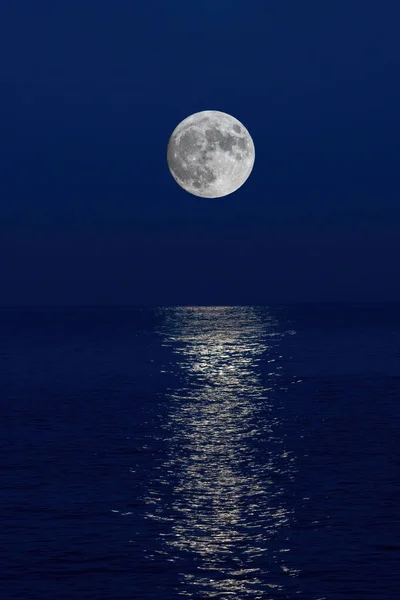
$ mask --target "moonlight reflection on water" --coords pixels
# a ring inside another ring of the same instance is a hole
[[[169,412],[164,426],[169,445],[168,457],[153,481],[147,499],[149,518],[170,522],[169,532],[163,535],[163,550],[167,560],[183,565],[178,595],[202,598],[250,598],[285,597],[288,591],[295,593],[297,572],[286,565],[285,558],[290,550],[288,538],[293,515],[284,502],[287,488],[295,473],[294,459],[284,443],[279,415],[278,389],[280,372],[277,347],[282,336],[274,319],[260,318],[255,308],[188,308],[164,309],[165,323],[161,333],[165,344],[170,345],[178,356],[179,373],[174,373],[184,379],[181,387],[175,388],[169,394]],[[261,378],[260,361],[268,365],[267,385]],[[287,575],[288,586],[282,587],[282,572]]]

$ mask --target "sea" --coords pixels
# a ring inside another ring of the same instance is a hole
[[[299,304],[262,306],[194,306],[137,308],[2,308],[0,312],[0,599],[5,600],[175,600],[179,598],[210,600],[399,600],[400,588],[400,304]]]

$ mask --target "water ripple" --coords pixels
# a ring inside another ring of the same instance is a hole
[[[169,367],[176,373],[177,366],[183,377],[183,385],[169,395],[170,410],[163,426],[169,441],[167,457],[147,494],[148,517],[154,520],[167,519],[172,524],[162,539],[164,550],[172,560],[184,565],[177,595],[202,598],[268,598],[273,590],[275,595],[295,591],[298,572],[285,566],[285,553],[289,551],[287,534],[294,515],[285,502],[287,487],[295,473],[295,459],[285,444],[282,435],[275,391],[277,378],[280,373],[277,350],[281,336],[273,319],[260,318],[254,308],[189,308],[165,309],[165,324],[160,333],[178,357]],[[261,381],[258,364],[261,359],[270,361],[269,385]],[[290,582],[282,586],[283,573]],[[173,480],[173,488],[167,490]]]

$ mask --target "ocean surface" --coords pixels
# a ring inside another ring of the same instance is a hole
[[[4,600],[120,599],[171,600],[178,598],[235,600],[257,599],[352,600],[399,600],[400,583],[400,305],[313,305],[235,307],[0,309],[0,597]]]

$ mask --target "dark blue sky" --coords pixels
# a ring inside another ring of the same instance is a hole
[[[0,4],[0,270],[1,304],[228,304],[309,301],[400,301],[400,2],[393,0],[249,0],[147,1],[118,0],[3,0]],[[199,199],[181,190],[170,175],[166,161],[166,146],[173,129],[186,116],[206,108],[228,112],[243,122],[255,140],[256,160],[251,177],[239,191],[222,199]]]

